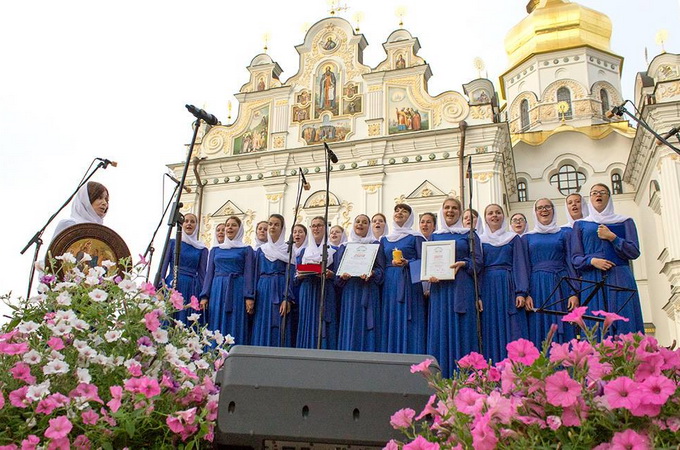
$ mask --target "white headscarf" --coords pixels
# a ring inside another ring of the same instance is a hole
[[[385,221],[383,225],[383,234],[379,237],[374,237],[376,238],[374,239],[379,240],[381,237],[386,236],[389,234],[389,227],[386,221]],[[371,233],[375,236],[375,234],[373,231],[372,217],[369,221],[370,227],[371,229]],[[380,213],[381,215],[382,217],[382,213]]]
[[[413,229],[414,219],[415,214],[412,211],[403,226],[398,226],[393,220],[392,225],[393,231],[388,235],[382,235],[390,242],[395,242],[401,239],[406,236],[410,235],[424,237],[420,232]],[[387,232],[387,226],[386,229]]]
[[[528,222],[524,214],[520,213],[515,213],[510,216],[511,218],[517,215],[521,216],[525,221],[524,230],[522,233],[517,233],[512,230],[512,225],[511,227],[511,231],[517,235],[520,236],[526,235],[528,227]]]
[[[482,233],[480,236],[481,243],[487,243],[495,247],[499,247],[507,244],[513,240],[517,234],[514,232],[509,230],[507,224],[507,219],[504,215],[503,221],[499,229],[494,232],[491,231],[489,225],[486,221],[486,214],[484,214],[485,218],[484,221],[485,225]]]
[[[263,245],[267,243],[267,242],[266,238],[264,241],[259,240],[257,236],[257,231],[256,229],[254,242],[253,246],[255,250],[256,250],[262,246]],[[267,234],[269,233],[265,233],[265,236],[269,235]]]
[[[88,189],[89,182],[80,187],[72,203],[71,213],[71,217],[60,221],[57,225],[55,232],[55,236],[65,229],[73,225],[83,223],[92,223],[103,224],[103,218],[98,215],[93,208],[89,198]]]
[[[356,221],[359,216],[363,216],[369,218],[369,222],[367,234],[364,238],[356,234],[354,230],[354,226],[353,224],[350,230],[350,237],[348,242],[366,244],[373,243],[377,240],[374,235],[371,224],[370,218],[366,215],[361,214],[356,216],[354,220]],[[346,242],[342,244],[340,245],[346,244]]]
[[[330,244],[330,235],[329,238],[329,244],[335,246],[335,247],[339,247],[346,243],[347,243],[348,239],[347,240],[347,235],[343,229],[342,233],[341,234],[341,238],[340,242],[336,245],[334,244]]]
[[[217,231],[220,225],[225,225],[222,223],[218,223],[218,224],[215,229],[215,230],[211,247],[216,247],[221,244],[219,242],[217,239]],[[226,236],[225,234],[225,238],[226,240]]]
[[[281,234],[276,242],[273,241],[271,235],[267,232],[267,243],[263,244],[260,248],[268,260],[272,262],[279,260],[288,263],[289,261],[288,245],[285,240],[286,228],[282,226]]]
[[[302,264],[320,264],[322,261],[322,256],[324,236],[321,236],[321,243],[317,245],[315,238],[311,232],[308,237],[307,247],[302,258]],[[328,242],[327,249],[327,265],[330,266],[333,261],[333,255],[336,251],[331,245],[329,240]]]
[[[602,212],[598,212],[592,204],[592,202],[590,206],[590,211],[589,215],[581,220],[592,222],[599,224],[603,224],[607,225],[611,224],[620,223],[630,219],[630,217],[614,213],[614,209],[613,202],[610,195],[609,200],[606,206]]]
[[[195,248],[200,249],[206,248],[206,245],[198,239],[198,227],[196,227],[191,235],[188,235],[182,228],[182,242],[189,244]]]
[[[443,204],[439,211],[437,218],[437,228],[432,234],[443,234],[447,233],[458,234],[463,234],[469,232],[471,228],[463,226],[463,217],[464,211],[460,210],[460,215],[457,221],[453,225],[449,226],[446,223],[444,215]],[[478,227],[480,223],[478,219]]]
[[[307,248],[308,244],[308,243],[307,239],[305,239],[298,248],[297,243],[293,243],[293,247],[294,255],[297,258],[303,249]],[[308,233],[309,232],[305,231],[305,235],[308,239]]]
[[[225,239],[223,243],[218,245],[219,249],[223,249],[242,248],[248,246],[243,242],[244,230],[242,224],[241,224],[233,240],[228,238],[225,230]]]
[[[553,234],[558,232],[562,229],[557,224],[556,219],[556,215],[554,209],[554,203],[550,202],[553,207],[553,216],[552,220],[549,225],[544,225],[540,223],[536,210],[537,202],[545,199],[538,199],[534,204],[533,208],[536,222],[534,228],[526,234]]]
[[[567,223],[561,226],[561,228],[566,228],[564,227],[572,228],[575,221],[571,216],[568,205],[565,198],[565,206],[564,204],[567,219]],[[581,196],[581,211],[583,219],[576,219],[579,220],[583,220],[589,215],[589,210],[588,205],[585,199]]]

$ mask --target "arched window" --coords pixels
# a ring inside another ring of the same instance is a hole
[[[610,104],[607,92],[605,89],[601,89],[600,92],[601,105],[602,111],[602,115],[606,117],[606,113],[610,110]]]
[[[528,130],[530,126],[529,109],[529,105],[528,100],[525,99],[520,102],[520,111],[521,131],[523,132]]]
[[[612,193],[614,195],[623,193],[622,184],[622,178],[620,174],[618,173],[614,173],[611,175]]]
[[[560,120],[563,116],[565,120],[566,119],[572,119],[572,111],[571,94],[568,88],[562,87],[557,90],[557,100],[558,106],[562,102],[566,102],[568,106],[568,110],[564,113],[560,112]]]
[[[518,199],[520,202],[524,202],[528,201],[528,196],[527,183],[522,180],[518,182],[517,187],[518,195]]]
[[[573,165],[567,164],[561,166],[557,174],[553,175],[550,179],[550,183],[557,186],[560,193],[566,196],[570,194],[578,192],[584,183],[586,178],[584,174],[576,170]]]

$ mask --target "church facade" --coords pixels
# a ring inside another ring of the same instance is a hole
[[[460,197],[467,206],[472,191],[472,206],[480,210],[490,203],[499,203],[508,215],[522,211],[533,224],[532,203],[543,196],[554,200],[559,222],[566,223],[565,196],[576,191],[586,195],[593,183],[604,183],[611,188],[617,212],[631,216],[638,225],[642,254],[633,264],[647,329],[666,345],[680,337],[680,237],[673,228],[680,220],[680,158],[671,150],[656,144],[654,137],[620,117],[608,118],[606,113],[622,102],[620,81],[623,58],[610,50],[611,24],[607,16],[580,5],[559,0],[531,0],[527,6],[528,15],[504,39],[510,67],[500,78],[500,94],[489,79],[475,79],[463,86],[463,92],[447,91],[433,97],[427,90],[430,67],[418,54],[420,42],[404,29],[393,31],[383,45],[386,58],[373,69],[362,62],[367,40],[345,20],[336,16],[321,20],[310,28],[299,46],[299,72],[285,81],[280,80],[281,67],[266,54],[257,55],[247,68],[250,76],[237,95],[239,114],[233,125],[200,128],[188,181],[195,189],[182,197],[185,212],[194,212],[201,218],[201,239],[210,244],[216,224],[235,214],[244,222],[246,242],[253,242],[255,225],[275,212],[285,215],[290,232],[301,170],[313,188],[303,192],[297,222],[308,224],[314,216],[324,214],[326,169],[324,141],[336,152],[339,161],[331,165],[329,221],[348,229],[357,214],[391,213],[396,202],[411,204],[415,214],[438,211],[446,196]],[[678,124],[680,97],[680,56],[665,53],[656,57],[636,79],[635,104],[654,130],[666,130]],[[469,179],[464,176],[468,160],[473,162]],[[184,165],[174,163],[169,167],[179,174]],[[564,23],[554,24],[554,17],[565,17]]]

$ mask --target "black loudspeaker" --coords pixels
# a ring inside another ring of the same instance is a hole
[[[416,355],[240,346],[234,346],[217,377],[217,382],[221,387],[215,440],[216,448],[243,448],[288,450],[321,449],[383,447],[391,438],[402,439],[404,435],[390,427],[390,416],[402,408],[409,407],[420,413],[433,393],[422,374],[410,374],[410,366],[431,357],[424,355]]]

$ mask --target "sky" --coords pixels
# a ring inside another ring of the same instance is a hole
[[[303,42],[306,28],[330,14],[327,0],[261,1],[254,3],[230,0],[33,0],[18,1],[0,0],[0,195],[3,200],[4,220],[0,220],[0,295],[11,292],[13,297],[25,295],[34,246],[21,256],[20,250],[69,196],[95,156],[117,161],[119,166],[99,171],[93,179],[109,187],[111,204],[104,224],[120,233],[134,255],[144,252],[157,224],[170,186],[162,183],[167,164],[184,161],[194,119],[183,106],[188,103],[202,107],[226,124],[236,119],[238,105],[233,96],[250,77],[246,67],[264,47],[263,35],[269,34],[268,53],[283,69],[282,82],[298,71],[298,56],[294,46]],[[421,44],[419,55],[429,63],[433,73],[428,86],[431,96],[450,89],[463,93],[462,85],[478,77],[473,61],[477,56],[484,60],[488,77],[498,85],[498,76],[509,68],[503,42],[508,31],[526,15],[526,0],[422,0],[414,4],[392,0],[345,0],[338,15],[356,24],[355,15],[362,14],[359,26],[369,44],[364,53],[364,63],[374,68],[386,57],[382,45],[399,24],[398,9],[404,10],[404,26]],[[624,99],[632,99],[635,73],[646,70],[645,47],[651,59],[662,51],[654,39],[660,29],[668,30],[665,51],[680,54],[680,0],[581,0],[580,4],[607,14],[613,22],[612,51],[624,57],[622,85]],[[69,216],[69,205],[45,231],[44,253],[59,219]],[[166,228],[164,224],[156,245],[159,254]],[[227,119],[229,100],[234,106],[231,121]],[[0,305],[0,316],[9,310]]]

